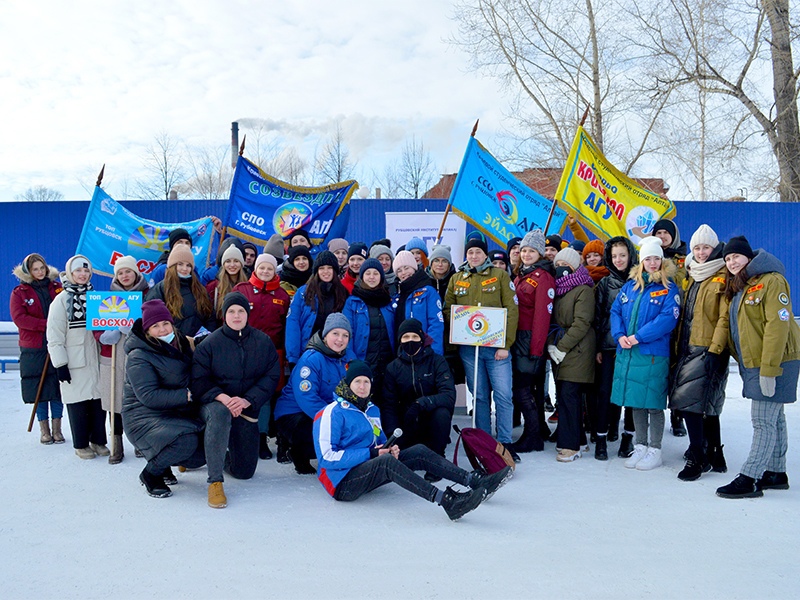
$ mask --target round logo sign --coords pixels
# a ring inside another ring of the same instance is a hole
[[[311,221],[313,214],[311,210],[306,204],[299,202],[289,202],[281,206],[274,212],[273,219],[273,225],[274,231],[284,237],[288,236],[294,231],[302,227]]]

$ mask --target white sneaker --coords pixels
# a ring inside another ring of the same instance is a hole
[[[640,444],[635,444],[633,453],[624,463],[624,467],[631,469],[636,468],[638,462],[643,459],[647,452],[648,448],[647,446]]]
[[[651,470],[656,468],[662,466],[662,453],[660,448],[649,447],[646,454],[640,461],[635,464],[635,469],[644,471]]]
[[[560,449],[556,457],[558,462],[572,462],[577,459],[581,457],[581,450]]]

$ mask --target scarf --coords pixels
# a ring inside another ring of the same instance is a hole
[[[141,273],[137,273],[137,280],[131,288],[127,290],[123,288],[115,277],[110,286],[110,291],[129,291],[133,292],[138,291],[147,292],[149,288],[148,284],[144,278]]]
[[[249,283],[258,290],[262,292],[272,292],[276,290],[280,285],[280,277],[276,274],[269,282],[265,282],[258,278],[254,272],[249,279]]]
[[[63,285],[64,291],[67,292],[67,315],[69,323],[69,328],[81,328],[86,326],[86,292],[94,289],[90,281],[85,284],[77,284],[70,282],[65,282]]]
[[[707,260],[705,263],[700,263],[696,262],[692,255],[688,255],[685,264],[687,271],[693,280],[699,283],[707,279],[718,272],[725,264],[724,259],[720,258]]]
[[[354,406],[365,413],[370,403],[370,397],[362,398],[355,394],[346,383],[343,378],[336,386],[335,393]]]
[[[430,279],[423,269],[418,269],[414,274],[399,284],[399,294],[395,314],[398,315],[397,322],[401,323],[406,317],[405,305],[408,298],[412,292],[430,285]]]
[[[480,272],[482,272],[494,265],[491,262],[487,257],[486,261],[482,264],[476,267],[470,267],[468,262],[464,262],[458,269],[460,271],[466,272],[474,274]]]
[[[556,296],[562,296],[580,285],[586,285],[593,288],[594,283],[585,266],[580,266],[575,272],[563,276],[556,280]]]
[[[51,280],[46,277],[41,280],[34,280],[30,284],[37,296],[41,304],[44,318],[46,319],[49,314],[49,310],[52,300],[49,290]]]
[[[391,302],[391,297],[388,291],[384,285],[372,289],[365,287],[362,280],[358,280],[354,285],[352,295],[360,299],[369,306],[379,308],[383,308]]]
[[[530,265],[525,265],[520,263],[517,277],[523,277],[538,269],[542,269],[554,277],[555,270],[552,261],[545,258],[543,258],[538,261]]]
[[[610,272],[608,268],[602,265],[596,266],[588,266],[587,264],[586,268],[593,281],[593,282],[597,283],[606,276],[610,274]]]
[[[305,271],[298,271],[287,259],[283,264],[281,272],[281,277],[283,281],[298,288],[306,284],[312,273],[312,268],[310,267]]]

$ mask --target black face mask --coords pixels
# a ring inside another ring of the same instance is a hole
[[[555,268],[555,278],[558,279],[573,272],[571,268],[567,266],[560,266]]]
[[[423,341],[407,341],[400,344],[401,349],[410,356],[414,356],[422,349],[423,345]]]

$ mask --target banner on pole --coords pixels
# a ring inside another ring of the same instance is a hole
[[[450,343],[459,345],[482,346],[501,348],[505,346],[507,314],[507,309],[503,308],[478,306],[455,305],[451,307]]]
[[[320,187],[307,187],[291,185],[268,175],[257,166],[245,158],[240,156],[237,161],[231,189],[225,223],[228,233],[261,246],[265,245],[271,236],[277,233],[286,238],[295,230],[302,228],[307,231],[312,243],[312,255],[324,249],[326,240],[345,236],[349,222],[349,202],[352,195],[358,188],[358,182],[351,180]]]
[[[94,273],[113,277],[113,266],[120,256],[131,255],[137,260],[137,267],[143,275],[151,272],[164,251],[168,250],[169,234],[174,228],[185,228],[193,240],[192,252],[195,256],[195,264],[199,267],[207,265],[207,259],[213,237],[213,225],[209,216],[194,221],[179,223],[163,223],[141,218],[125,208],[107,194],[97,185],[92,197],[78,244],[76,253],[84,255],[90,260]]]
[[[398,248],[404,245],[413,237],[418,237],[426,243],[430,254],[437,236],[444,212],[386,212],[385,217],[385,235],[392,243],[392,248]],[[464,254],[464,241],[466,237],[466,222],[458,216],[450,215],[443,230],[441,244],[450,246],[450,251],[453,263],[457,267],[462,262]]]
[[[675,217],[676,211],[672,201],[644,188],[612,165],[600,151],[586,131],[579,126],[555,197],[568,207],[569,212],[596,235],[605,240],[618,236],[628,237],[637,247],[643,238],[652,234],[653,225],[660,219]]]
[[[86,328],[90,330],[115,330],[121,327],[132,327],[135,320],[141,317],[142,311],[142,292],[129,292],[115,291],[107,292],[89,291],[86,295],[86,307],[87,311]]]
[[[471,136],[451,194],[451,205],[453,210],[504,248],[512,237],[523,237],[527,232],[538,228],[543,230],[553,206],[553,201],[539,194],[521,182],[495,159],[475,138]],[[550,226],[550,232],[560,232],[564,229],[567,213],[556,206]]]

